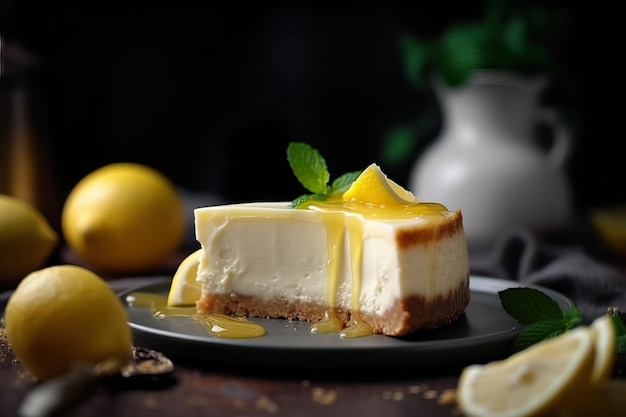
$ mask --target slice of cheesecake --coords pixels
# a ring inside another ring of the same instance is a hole
[[[197,277],[202,286],[202,295],[196,306],[201,313],[222,313],[240,316],[278,318],[311,321],[313,332],[338,332],[346,338],[375,333],[396,336],[407,335],[419,329],[436,328],[450,323],[462,315],[469,301],[469,262],[461,212],[449,210],[440,204],[420,202],[392,181],[385,185],[395,195],[398,204],[369,204],[359,200],[350,191],[322,201],[310,200],[299,208],[292,208],[291,202],[245,203],[195,209],[196,238],[202,245]],[[377,185],[367,183],[364,188],[371,189]]]

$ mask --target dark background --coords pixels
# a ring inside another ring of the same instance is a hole
[[[118,7],[110,10],[78,9],[57,3],[26,1],[4,3],[0,30],[6,40],[14,41],[36,56],[40,63],[28,76],[45,104],[45,126],[61,195],[65,195],[81,177],[103,164],[120,161],[136,161],[158,168],[181,187],[194,192],[216,194],[229,201],[290,200],[304,191],[291,172],[284,154],[289,141],[304,141],[316,147],[326,158],[332,177],[381,161],[385,138],[393,128],[412,121],[425,107],[423,97],[410,87],[403,73],[397,38],[406,32],[433,37],[452,22],[481,16],[483,1],[399,2],[340,2],[318,1],[211,2],[199,7],[180,4],[175,8]],[[568,66],[569,86],[554,95],[574,110],[576,150],[567,168],[579,209],[622,201],[625,196],[620,169],[624,157],[614,149],[622,139],[621,109],[612,103],[621,77],[615,53],[618,43],[607,20],[614,12],[559,2],[575,17],[562,55]],[[381,166],[388,175],[406,186],[410,162]],[[427,145],[431,137],[425,136],[415,151],[415,156]]]

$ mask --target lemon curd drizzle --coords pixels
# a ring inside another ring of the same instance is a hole
[[[313,333],[337,333],[343,329],[343,323],[336,313],[337,291],[339,284],[340,272],[343,266],[340,262],[342,257],[337,254],[341,249],[343,242],[345,225],[344,224],[344,214],[337,212],[328,212],[324,217],[324,222],[327,238],[326,242],[327,246],[327,283],[326,292],[327,310],[325,315],[325,319],[312,325],[309,330]]]
[[[157,318],[162,319],[176,317],[182,317],[191,318],[203,325],[211,335],[223,338],[254,338],[264,336],[266,333],[264,327],[259,324],[240,317],[233,317],[223,314],[198,314],[195,305],[186,307],[171,307],[167,305],[167,297],[162,295],[144,292],[132,292],[126,297],[126,301],[129,305],[146,308],[150,308],[152,315]]]
[[[320,218],[326,230],[328,258],[327,265],[327,310],[323,321],[313,324],[310,328],[311,333],[339,333],[340,338],[351,338],[367,336],[372,334],[372,327],[361,317],[360,298],[362,279],[362,260],[363,224],[359,218],[393,221],[405,221],[423,217],[443,218],[443,213],[449,210],[444,205],[436,203],[414,201],[414,203],[386,205],[381,206],[357,203],[343,200],[340,194],[323,201],[309,201],[299,207],[320,212]],[[341,267],[340,260],[344,259],[340,254],[340,250],[343,246],[346,227],[349,238],[349,253],[351,272],[351,321],[345,329],[342,321],[338,316],[336,304]],[[433,291],[435,278],[434,269],[435,262],[431,262],[430,278]],[[435,261],[436,253],[433,248],[431,258]],[[358,214],[358,216],[345,215],[346,212]]]

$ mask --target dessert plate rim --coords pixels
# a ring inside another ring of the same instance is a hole
[[[117,292],[126,309],[136,344],[159,350],[172,357],[191,361],[195,364],[250,370],[267,368],[295,370],[319,369],[320,364],[335,365],[344,370],[381,370],[399,367],[404,370],[415,369],[425,370],[445,366],[461,366],[471,363],[481,363],[509,356],[511,343],[524,327],[504,311],[497,292],[509,288],[522,287],[539,289],[554,299],[564,311],[574,303],[563,294],[541,286],[524,284],[514,281],[470,275],[470,302],[464,314],[455,322],[440,329],[419,331],[410,336],[400,338],[378,335],[343,340],[336,334],[313,334],[309,332],[310,323],[277,319],[249,319],[263,325],[268,333],[264,337],[245,339],[227,339],[210,335],[202,325],[191,318],[173,317],[163,319],[155,318],[148,308],[134,306],[126,302],[126,296],[133,292],[145,292],[167,295],[171,281],[170,277],[151,277],[143,283]]]

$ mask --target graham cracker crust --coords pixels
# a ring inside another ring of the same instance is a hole
[[[470,300],[469,275],[455,290],[451,290],[445,295],[438,295],[432,299],[419,295],[413,295],[396,301],[393,307],[380,315],[369,314],[361,311],[361,316],[372,328],[374,333],[392,336],[406,336],[418,330],[438,328],[451,323],[462,315]],[[206,294],[197,302],[197,311],[202,314],[219,313],[242,317],[277,318],[304,321],[314,323],[325,319],[328,308],[326,304],[307,303],[284,299],[276,299],[266,300],[253,296],[230,293]],[[345,326],[349,326],[351,319],[351,311],[339,309],[335,311],[338,318],[342,320]]]

